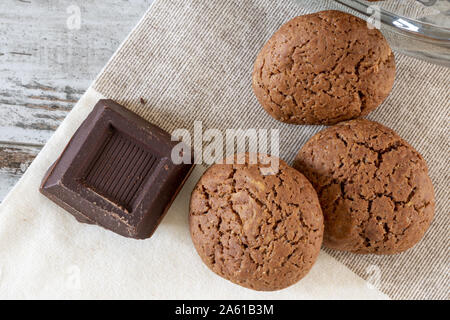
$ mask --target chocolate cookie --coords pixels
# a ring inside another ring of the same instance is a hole
[[[323,217],[317,195],[313,187],[303,175],[280,160],[278,173],[271,175],[262,175],[259,164],[250,164],[247,155],[245,164],[217,164],[210,167],[201,178],[193,191],[190,206],[190,227],[192,239],[198,253],[206,265],[217,274],[235,283],[248,288],[267,291],[282,289],[295,283],[306,275],[314,263],[319,253],[323,237]]]
[[[334,124],[342,121],[365,116],[381,104],[391,91],[395,75],[395,59],[389,45],[379,30],[368,28],[367,22],[349,14],[337,11],[325,11],[297,17],[284,24],[268,41],[257,56],[253,73],[253,90],[262,107],[274,118],[287,123],[300,124]]]
[[[362,119],[358,119],[336,125],[320,132],[307,142],[297,155],[294,167],[304,174],[312,183],[318,193],[325,219],[324,244],[330,248],[358,253],[393,254],[404,251],[412,247],[421,239],[428,228],[434,215],[435,201],[432,183],[429,177],[426,162],[418,152],[392,130],[378,123]]]

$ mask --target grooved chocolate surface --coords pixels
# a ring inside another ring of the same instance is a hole
[[[172,140],[170,134],[146,121],[130,111],[111,100],[101,100],[76,132],[58,160],[51,166],[43,180],[40,190],[43,194],[68,211],[80,222],[96,224],[124,236],[140,239],[149,238],[154,232],[193,168],[193,164],[174,164],[171,159],[172,148],[179,143]],[[186,145],[182,150],[189,150]]]
[[[133,201],[147,179],[155,170],[159,159],[129,138],[115,130],[113,130],[104,147],[101,148],[87,175],[84,180],[88,187],[112,201],[122,206],[129,211],[131,211]]]

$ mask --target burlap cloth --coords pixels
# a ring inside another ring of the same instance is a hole
[[[295,16],[323,9],[344,9],[330,1],[274,1],[266,0],[202,1],[169,1],[157,0],[143,18],[47,144],[22,178],[0,207],[0,297],[9,298],[238,298],[257,299],[302,298],[449,299],[448,250],[449,179],[448,172],[449,146],[448,136],[450,77],[449,69],[397,54],[397,78],[392,94],[369,118],[392,128],[419,150],[428,162],[437,197],[436,216],[424,239],[410,251],[394,256],[364,256],[323,250],[310,274],[296,285],[282,291],[265,293],[255,292],[229,283],[207,269],[196,254],[190,239],[187,222],[189,194],[204,168],[198,166],[178,197],[160,227],[151,239],[139,241],[124,238],[97,227],[77,223],[74,218],[38,193],[38,187],[46,169],[58,156],[71,136],[99,98],[106,97],[114,99],[148,120],[171,132],[178,127],[192,130],[194,121],[201,120],[205,129],[278,128],[281,136],[280,156],[290,163],[298,149],[315,133],[324,127],[286,125],[274,120],[262,110],[251,91],[251,73],[254,59],[262,45],[280,25]]]

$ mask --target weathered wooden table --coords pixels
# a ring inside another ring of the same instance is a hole
[[[18,180],[33,159],[117,48],[148,8],[153,0],[1,0],[0,5],[0,202]]]

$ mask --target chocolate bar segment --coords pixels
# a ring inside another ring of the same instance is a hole
[[[40,190],[43,194],[75,216],[79,222],[96,224],[124,236],[139,239],[149,238],[156,229],[170,205],[192,170],[194,164],[174,164],[171,159],[172,148],[179,142],[171,141],[170,134],[146,121],[130,111],[111,100],[100,100],[91,113],[76,132],[58,160],[51,166],[43,180]]]
[[[130,212],[133,207],[133,202],[150,175],[154,173],[158,166],[160,158],[159,158],[124,135],[114,129],[110,136],[105,143],[104,147],[101,148],[91,166],[82,180],[85,185],[94,191],[110,200]]]

